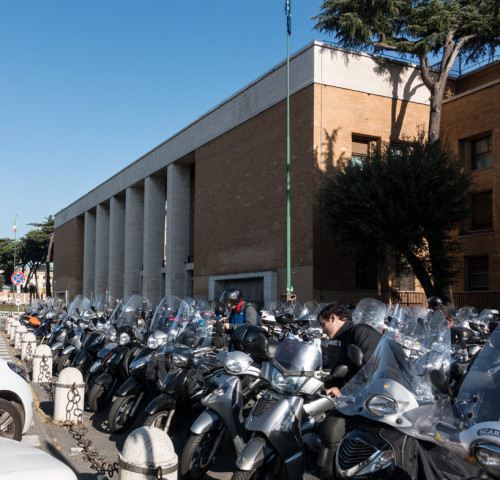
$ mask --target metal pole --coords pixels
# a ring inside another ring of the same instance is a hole
[[[286,225],[286,256],[287,284],[287,293],[293,292],[293,287],[291,283],[291,220],[290,197],[290,116],[290,105],[289,98],[290,94],[289,65],[289,40],[291,32],[291,15],[290,0],[286,0],[287,26],[287,45],[286,78],[286,101],[287,129],[286,152],[287,156],[286,179],[287,190],[286,199],[287,204]]]

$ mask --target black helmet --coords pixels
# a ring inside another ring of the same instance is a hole
[[[237,288],[227,288],[222,294],[219,301],[225,304],[231,303],[233,305],[237,305],[243,298],[242,291]]]
[[[430,309],[435,309],[443,305],[442,299],[441,298],[437,296],[433,296],[428,299],[428,304]]]

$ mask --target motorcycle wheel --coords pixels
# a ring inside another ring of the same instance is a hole
[[[144,422],[144,426],[152,426],[160,429],[166,432],[170,437],[173,433],[175,428],[175,410],[164,410],[148,416]]]
[[[53,375],[56,376],[57,376],[57,367],[59,359],[61,355],[61,351],[57,351],[53,354],[52,361],[52,367]]]
[[[237,470],[232,474],[231,480],[276,480],[280,478],[280,472],[281,468],[277,469],[275,464],[270,469],[268,464],[262,466],[250,471]],[[279,463],[282,464],[282,462]]]
[[[191,435],[188,439],[181,456],[179,467],[180,476],[184,479],[198,479],[203,477],[215,460],[217,451],[211,457],[209,456],[219,435],[224,435],[224,431],[210,431],[202,434],[195,435]]]
[[[3,437],[15,440],[21,440],[22,435],[23,421],[20,412],[13,403],[4,399],[0,399],[0,436]]]
[[[64,354],[59,357],[59,358],[55,367],[56,374],[59,375],[63,369],[71,366],[72,361],[71,354]]]
[[[118,433],[124,431],[132,424],[136,417],[136,415],[132,416],[130,414],[138,395],[129,395],[122,397],[118,397],[112,405],[108,417],[108,425],[112,433]]]
[[[94,383],[90,389],[88,397],[88,406],[91,411],[97,412],[102,411],[106,407],[107,401],[107,389],[101,385]]]

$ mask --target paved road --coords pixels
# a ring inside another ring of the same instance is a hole
[[[54,405],[49,392],[37,383],[31,383],[34,399],[34,421],[28,433],[23,436],[22,442],[41,449],[49,453],[69,465],[75,472],[79,480],[106,479],[106,476],[101,475],[93,468],[91,463],[84,457],[78,435],[72,433],[68,426],[53,422]],[[102,412],[94,413],[86,409],[83,414],[83,424],[86,428],[86,438],[91,442],[89,448],[105,462],[111,464],[118,461],[118,455],[122,448],[129,433],[143,425],[145,415],[141,414],[129,430],[122,434],[113,434],[108,430],[107,421],[110,405]],[[232,477],[233,463],[229,454],[218,459],[204,479],[213,479],[228,480]],[[9,340],[2,331],[0,335],[0,351],[4,358],[21,364],[20,354],[15,351]],[[180,455],[187,435],[178,434],[172,438],[176,453]],[[223,452],[232,452],[232,445],[230,439],[226,439],[223,448]],[[314,480],[316,476],[305,474],[304,479]],[[118,478],[116,471],[111,478]]]

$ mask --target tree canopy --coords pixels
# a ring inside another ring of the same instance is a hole
[[[438,294],[448,303],[452,303],[451,282],[457,270],[456,254],[458,246],[452,232],[467,215],[467,193],[470,183],[469,176],[463,170],[452,151],[446,146],[426,141],[422,133],[418,139],[404,141],[395,151],[387,144],[371,152],[370,158],[361,163],[349,162],[335,169],[325,180],[319,192],[319,202],[322,216],[331,228],[331,235],[336,243],[353,252],[368,251],[381,255],[391,254],[405,257],[428,297]]]
[[[416,56],[420,63],[422,80],[430,92],[431,112],[429,122],[429,140],[436,141],[440,137],[441,108],[448,76],[460,51],[466,62],[474,62],[493,52],[500,44],[500,2],[496,0],[377,0],[373,1],[359,0],[325,0],[319,8],[321,12],[315,17],[317,30],[331,34],[339,45],[348,48],[360,48],[377,53],[385,50]],[[440,63],[435,68],[431,68],[431,58],[440,58]]]

